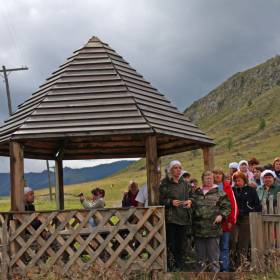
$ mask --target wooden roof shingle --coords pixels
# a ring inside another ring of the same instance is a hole
[[[9,141],[14,140],[22,142],[25,148],[25,156],[32,158],[53,158],[63,139],[68,139],[64,154],[66,159],[85,158],[95,158],[141,156],[145,154],[144,135],[158,134],[159,154],[167,154],[177,149],[179,151],[213,145],[213,141],[179,111],[156,89],[148,82],[119,55],[105,43],[101,41],[96,37],[92,37],[85,46],[78,50],[47,79],[45,83],[24,102],[18,106],[18,110],[0,127],[0,155],[9,155]],[[114,140],[114,136],[118,136],[118,140]],[[92,144],[96,144],[96,150]],[[166,146],[167,142],[172,144]]]

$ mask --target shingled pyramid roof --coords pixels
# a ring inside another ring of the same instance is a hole
[[[212,140],[205,135],[202,131],[181,113],[156,89],[148,82],[119,55],[105,43],[101,41],[96,37],[92,37],[85,46],[78,50],[62,64],[32,96],[19,106],[17,111],[8,119],[0,129],[0,155],[9,155],[9,141],[14,140],[21,142],[24,146],[25,157],[34,158],[53,158],[58,148],[64,143],[64,159],[118,157],[145,156],[145,135],[157,134],[159,154],[160,155],[213,145]]]

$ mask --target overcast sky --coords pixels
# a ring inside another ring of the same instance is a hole
[[[280,53],[280,0],[132,0],[81,0],[77,1],[65,0],[0,0],[0,64],[9,67],[29,66],[29,71],[13,72],[9,77],[14,109],[37,89],[59,65],[77,49],[87,42],[90,37],[94,35],[106,42],[122,56],[149,81],[170,99],[182,111],[194,101],[205,95],[234,73],[241,71],[260,63]],[[7,118],[8,114],[4,83],[0,77],[0,122]],[[43,165],[29,160],[26,165],[26,171],[41,169]],[[7,161],[0,157],[0,172],[8,170]],[[81,162],[76,162],[75,166],[80,166]],[[73,167],[73,162],[67,164]]]

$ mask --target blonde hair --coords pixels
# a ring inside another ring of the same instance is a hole
[[[276,157],[273,161],[272,165],[273,167],[274,168],[275,168],[275,164],[276,162],[280,162],[280,157]]]

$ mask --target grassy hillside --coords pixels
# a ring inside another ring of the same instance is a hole
[[[229,161],[237,161],[255,156],[264,164],[271,162],[276,156],[280,156],[280,57],[278,56],[260,65],[241,73],[236,74],[216,89],[203,98],[196,102],[184,112],[190,118],[194,117],[194,121],[198,123],[201,129],[214,139],[217,145],[215,149],[215,164],[227,170]],[[90,190],[95,186],[102,186],[106,191],[106,206],[111,207],[120,205],[123,193],[127,188],[128,183],[132,178],[141,185],[146,181],[145,160],[143,159],[133,164],[129,167],[107,178],[97,181],[73,185],[65,187],[66,208],[81,208],[77,195],[81,192],[90,195]],[[202,152],[198,150],[169,156],[162,158],[162,167],[165,167],[170,160],[177,159],[182,162],[184,169],[189,170],[193,176],[199,179],[203,168]],[[55,203],[48,200],[48,189],[43,189],[35,192],[37,199],[37,209],[55,209]],[[1,198],[0,203],[0,210],[9,210],[9,198]]]

